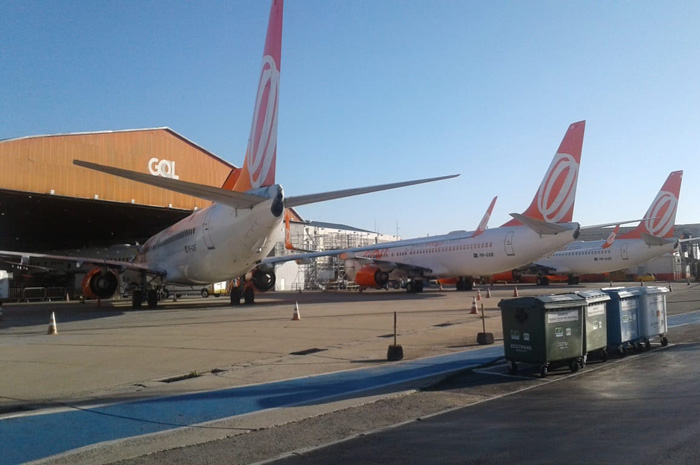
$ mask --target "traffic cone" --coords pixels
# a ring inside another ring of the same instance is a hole
[[[295,305],[292,319],[293,321],[301,319],[298,304],[298,302],[295,302]]]
[[[519,295],[518,290],[516,285],[514,288],[513,297],[519,297]]]
[[[477,288],[477,294],[476,299],[477,301],[481,301],[482,299],[481,293],[479,288],[478,290]]]
[[[56,322],[55,318],[55,314],[56,313],[52,312],[49,327],[47,333],[49,335],[56,335],[58,334]]]
[[[476,297],[473,297],[473,302],[471,308],[470,314],[477,314],[478,312],[477,313]]]
[[[489,298],[492,298],[491,291],[490,287],[488,288],[487,289],[487,296],[485,297]]]

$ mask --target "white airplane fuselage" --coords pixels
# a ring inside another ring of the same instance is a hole
[[[538,258],[562,247],[577,238],[578,224],[570,223],[571,229],[560,233],[542,236],[526,226],[514,226],[489,229],[477,236],[458,240],[450,239],[450,235],[436,236],[435,241],[431,243],[371,251],[357,254],[358,258],[366,257],[379,261],[377,266],[384,271],[389,272],[392,278],[416,276],[404,267],[391,265],[395,263],[431,270],[423,273],[423,277],[440,277],[485,276],[513,269],[531,262]]]
[[[617,239],[608,249],[603,249],[604,241],[577,242],[570,244],[563,250],[558,251],[544,258],[536,260],[536,264],[556,270],[556,274],[584,274],[605,273],[627,268],[643,263],[657,256],[674,251],[677,247],[677,241],[673,241],[663,245],[648,246],[642,239]]]
[[[136,262],[164,271],[163,282],[192,285],[206,284],[238,278],[253,268],[256,263],[267,256],[273,248],[280,231],[284,215],[274,216],[271,208],[275,199],[271,198],[250,208],[238,209],[225,205],[215,203],[190,215],[182,220],[152,237],[142,247]],[[269,186],[269,190],[275,192],[279,186]]]

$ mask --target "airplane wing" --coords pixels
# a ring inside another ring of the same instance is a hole
[[[0,250],[0,257],[16,257],[20,258],[20,264],[26,266],[22,263],[32,258],[37,259],[44,259],[66,261],[76,263],[79,268],[84,264],[95,266],[106,266],[110,268],[115,268],[121,271],[129,270],[140,271],[163,276],[165,275],[165,271],[154,267],[150,267],[140,263],[82,257],[47,254]]]
[[[451,175],[439,177],[421,179],[412,181],[401,182],[357,188],[326,192],[322,193],[288,197],[285,201],[285,206],[289,208],[309,204],[358,195],[409,186],[419,184],[449,179],[459,176],[459,174]]]
[[[138,182],[158,187],[222,204],[241,209],[251,208],[255,205],[269,199],[264,197],[215,187],[151,175],[98,164],[79,160],[72,160],[75,165]]]

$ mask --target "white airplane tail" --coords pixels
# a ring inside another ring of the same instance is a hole
[[[549,223],[572,223],[579,167],[580,163],[585,125],[585,120],[570,125],[546,173],[532,202],[522,215],[531,219]],[[523,220],[514,218],[502,226],[523,225]]]
[[[671,172],[654,200],[644,216],[644,218],[635,229],[625,234],[618,236],[618,239],[637,239],[644,238],[644,235],[653,236],[660,238],[673,238],[675,221],[682,180],[683,170]]]

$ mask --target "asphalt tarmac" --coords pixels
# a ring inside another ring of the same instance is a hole
[[[154,311],[129,311],[126,302],[104,303],[100,309],[91,304],[6,305],[0,328],[0,366],[7,374],[0,389],[0,419],[46,412],[55,407],[78,409],[88,405],[117,403],[269,383],[367,367],[386,366],[386,346],[392,342],[393,311],[398,312],[399,340],[409,361],[442,354],[456,354],[478,347],[475,334],[481,330],[482,320],[469,312],[473,294],[433,289],[415,297],[398,291],[375,291],[367,293],[277,293],[261,298],[254,308],[233,309],[218,299],[173,301]],[[166,463],[253,463],[328,443],[496,397],[524,387],[538,387],[568,376],[555,373],[544,382],[532,374],[508,380],[504,366],[494,366],[491,373],[468,371],[479,380],[464,388],[424,389],[437,381],[435,377],[398,384],[379,392],[365,392],[288,408],[266,410],[229,419],[225,427],[182,429],[173,434],[98,446],[67,455],[47,459],[47,463]],[[700,289],[676,283],[669,297],[669,316],[700,309]],[[513,287],[494,287],[492,299],[482,294],[488,330],[500,339],[500,314],[496,305],[501,298],[512,297]],[[520,288],[520,294],[571,291],[571,287]],[[56,312],[59,336],[45,335],[50,311]],[[295,301],[299,303],[303,320],[290,321]],[[684,328],[698,328],[692,314]],[[597,370],[592,363],[581,374]],[[616,362],[603,368],[614,369]]]

